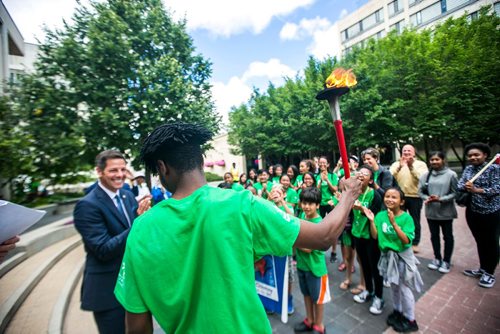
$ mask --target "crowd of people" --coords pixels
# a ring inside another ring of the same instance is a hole
[[[477,245],[479,268],[464,270],[465,275],[478,278],[478,285],[484,288],[493,288],[499,257],[500,208],[500,166],[493,163],[491,149],[483,143],[472,143],[464,149],[469,163],[460,180],[447,166],[443,152],[431,152],[428,165],[415,157],[415,148],[405,144],[402,156],[387,169],[379,163],[379,150],[371,147],[349,158],[350,178],[345,178],[341,160],[332,168],[327,157],[302,160],[298,167],[277,165],[240,174],[234,165],[218,188],[209,186],[204,176],[202,147],[213,135],[203,126],[180,122],[163,125],[154,130],[142,145],[141,158],[147,169],[158,176],[162,186],[172,194],[169,199],[153,203],[150,194],[140,195],[141,180],[137,180],[137,195],[125,188],[127,173],[125,157],[117,150],[102,151],[96,158],[97,183],[75,207],[74,224],[82,238],[87,254],[83,276],[81,309],[92,311],[100,333],[153,333],[152,316],[167,333],[216,332],[271,333],[271,327],[255,290],[255,257],[270,255],[295,257],[299,288],[304,297],[306,318],[295,326],[296,332],[326,333],[323,318],[324,304],[330,301],[325,251],[331,248],[330,261],[336,262],[336,242],[340,242],[342,261],[337,269],[346,273],[340,289],[350,289],[355,256],[359,262],[360,283],[351,289],[355,303],[371,302],[369,313],[379,316],[384,308],[383,285],[391,288],[393,306],[386,323],[399,332],[418,331],[413,291],[420,291],[422,284],[416,256],[420,234],[420,210],[423,205],[430,231],[434,258],[427,268],[446,274],[452,269],[453,239],[453,221],[457,216],[455,198],[461,197],[466,208],[466,219]],[[0,244],[0,262],[20,238],[15,237]],[[440,233],[444,238],[444,253],[441,253]]]
[[[416,158],[413,145],[404,145],[400,159],[387,168],[380,164],[378,149],[369,148],[361,152],[360,159],[354,155],[349,156],[350,173],[362,183],[361,194],[357,199],[347,219],[345,229],[338,239],[342,255],[338,271],[345,271],[345,278],[338,287],[343,290],[349,289],[352,283],[352,274],[355,270],[353,258],[357,257],[361,274],[359,284],[351,289],[354,301],[360,303],[371,301],[369,312],[376,315],[381,314],[384,307],[383,286],[392,287],[393,311],[386,321],[397,331],[404,332],[418,330],[414,314],[414,301],[412,290],[420,291],[422,283],[417,267],[418,261],[414,255],[419,252],[420,232],[420,213],[423,207],[429,228],[434,258],[427,267],[445,274],[450,272],[454,244],[453,231],[453,221],[457,216],[455,193],[466,190],[476,200],[467,204],[467,221],[477,243],[480,260],[480,268],[463,271],[465,275],[479,278],[479,286],[490,289],[495,283],[494,272],[498,263],[499,206],[498,165],[491,166],[472,186],[469,180],[486,164],[491,152],[486,144],[475,143],[466,147],[466,155],[470,163],[459,183],[456,173],[447,166],[445,154],[439,151],[430,152],[428,164]],[[228,172],[219,187],[239,191],[247,189],[257,196],[274,202],[280,209],[301,219],[312,221],[326,216],[336,205],[341,196],[344,171],[341,158],[332,169],[326,156],[301,160],[299,167],[292,165],[285,168],[280,164],[272,165],[265,169],[258,170],[252,169],[238,176]],[[293,253],[298,272],[300,290],[304,294],[307,318],[294,329],[299,332],[313,329],[317,332],[323,333],[321,301],[316,298],[311,299],[311,292],[306,285],[311,279],[305,277],[303,271],[317,278],[316,286],[325,280],[326,264],[304,266],[304,250],[309,258],[318,251],[296,249]],[[336,262],[337,241],[331,247],[330,262]],[[311,193],[312,189],[319,195],[317,203]],[[315,215],[311,214],[310,207],[316,205]],[[289,297],[289,314],[294,311]],[[441,234],[444,241],[444,252],[441,251]],[[302,193],[309,199],[304,202]],[[483,220],[488,223],[478,223]]]

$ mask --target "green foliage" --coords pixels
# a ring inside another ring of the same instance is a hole
[[[346,140],[349,150],[354,152],[370,146],[402,145],[406,142],[424,146],[427,154],[430,149],[444,149],[446,145],[457,141],[464,145],[473,141],[481,141],[491,144],[498,143],[500,94],[500,18],[484,8],[477,19],[470,21],[466,16],[456,19],[449,19],[432,30],[407,30],[399,35],[394,31],[381,40],[371,40],[366,47],[356,49],[338,62],[334,59],[327,59],[322,62],[310,59],[302,77],[288,79],[283,87],[276,88],[271,85],[265,94],[255,93],[247,104],[235,108],[230,115],[229,138],[231,143],[240,147],[242,153],[253,157],[260,153],[266,156],[280,156],[301,153],[304,157],[309,152],[325,152],[335,150],[337,146],[327,103],[315,101],[315,96],[334,67],[352,68],[357,77],[358,83],[348,94],[341,97],[340,102]]]
[[[208,80],[211,74],[211,64],[195,51],[191,37],[187,33],[184,21],[174,22],[160,0],[109,0],[102,2],[92,1],[88,8],[80,5],[73,17],[73,24],[65,23],[63,29],[47,32],[47,37],[40,47],[40,56],[36,64],[36,72],[24,78],[14,94],[23,121],[32,139],[30,146],[35,176],[60,181],[60,175],[87,169],[92,166],[95,155],[101,150],[114,148],[120,150],[133,159],[137,156],[144,139],[157,126],[167,121],[181,119],[185,121],[201,123],[218,132],[219,117],[214,111]],[[132,161],[134,166],[138,169],[138,161]]]
[[[205,177],[207,181],[207,182],[222,181],[223,179],[224,178],[214,173],[209,172],[205,172]]]

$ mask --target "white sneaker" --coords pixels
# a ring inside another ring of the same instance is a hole
[[[354,301],[358,303],[364,303],[369,300],[370,300],[372,296],[371,295],[367,290],[363,290],[362,292],[358,294],[353,297]]]
[[[375,296],[373,299],[373,301],[371,307],[370,306],[369,311],[373,314],[378,315],[382,313],[384,305],[384,301],[381,299]]]
[[[432,270],[437,270],[442,265],[441,261],[437,259],[433,259],[428,265],[427,267]]]
[[[441,265],[438,270],[441,273],[449,273],[450,271],[450,267],[451,267],[450,263],[443,261],[442,261]]]

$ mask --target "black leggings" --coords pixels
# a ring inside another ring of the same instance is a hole
[[[498,264],[500,251],[499,250],[500,220],[500,211],[488,214],[483,214],[474,212],[468,208],[466,210],[466,220],[476,242],[480,264],[480,268],[486,271],[488,274],[493,275]]]
[[[453,250],[454,246],[453,227],[453,220],[437,220],[427,219],[430,231],[432,245],[435,259],[442,260],[448,263],[450,263]],[[441,255],[440,230],[442,230],[443,237],[444,243],[444,259]]]
[[[363,271],[363,275],[365,280],[366,290],[371,293],[375,292],[375,294],[378,298],[382,298],[383,292],[383,279],[380,274],[378,268],[378,264],[381,254],[377,240],[371,238],[368,239],[353,237],[355,248],[359,257]]]

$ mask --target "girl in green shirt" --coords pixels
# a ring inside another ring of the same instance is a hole
[[[412,217],[402,209],[404,202],[404,195],[402,191],[396,188],[390,188],[385,191],[384,202],[387,210],[381,211],[375,216],[371,210],[364,208],[364,212],[370,223],[370,232],[373,238],[378,239],[378,244],[382,254],[378,265],[380,273],[391,285],[394,311],[387,317],[387,324],[393,327],[398,332],[405,332],[418,331],[418,326],[415,317],[415,301],[412,288],[419,291],[423,284],[417,267],[418,261],[415,257],[411,246],[414,235],[415,228]]]

